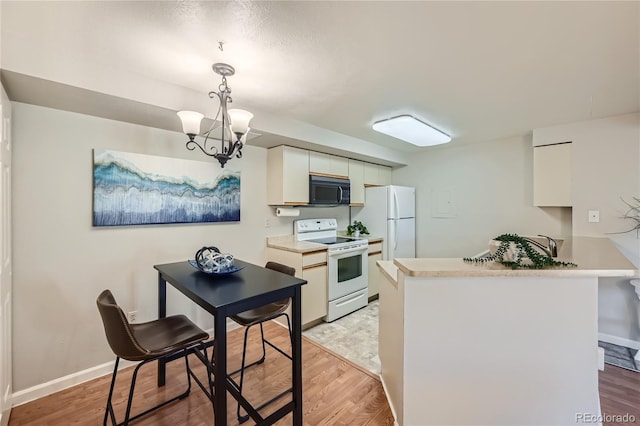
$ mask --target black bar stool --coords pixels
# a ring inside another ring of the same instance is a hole
[[[285,316],[288,328],[290,341],[292,342],[290,319],[286,311],[290,303],[290,299],[285,299],[262,306],[258,308],[239,313],[229,317],[234,321],[245,328],[241,368],[229,374],[230,377],[240,372],[240,378],[239,383],[235,383],[241,395],[242,391],[245,370],[250,367],[264,362],[266,357],[265,343],[292,361],[292,357],[270,342],[264,336],[263,323],[281,316]],[[262,356],[258,360],[246,365],[246,352],[248,332],[251,327],[259,324],[260,328],[262,347]],[[275,262],[267,262],[265,268],[274,270],[291,276],[295,276],[295,269],[286,265]],[[256,412],[260,410],[293,390],[289,388],[256,408]],[[238,402],[237,411],[238,422],[242,423],[249,419],[248,415],[241,416],[240,411],[240,405]]]
[[[103,323],[107,340],[116,357],[103,423],[106,426],[109,415],[114,426],[126,426],[132,421],[170,403],[188,396],[191,388],[191,376],[195,379],[202,389],[207,392],[189,366],[188,354],[192,351],[204,350],[206,359],[206,346],[202,343],[210,336],[183,315],[177,315],[139,324],[129,324],[122,310],[117,304],[110,290],[105,290],[97,297],[97,304]],[[131,408],[136,379],[140,367],[149,362],[160,359],[176,358],[182,356],[185,360],[188,385],[184,392],[141,413],[131,417]],[[142,361],[135,367],[130,387],[124,422],[117,423],[112,403],[112,399],[119,361],[121,358],[131,361]],[[210,366],[207,365],[209,391],[213,395]]]

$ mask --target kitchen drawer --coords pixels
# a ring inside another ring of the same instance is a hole
[[[327,253],[326,249],[321,251],[306,253],[304,253],[302,257],[302,264],[303,268],[314,265],[323,264],[327,262]]]
[[[376,243],[370,243],[368,246],[368,251],[369,255],[370,255],[381,252],[382,250],[382,242],[378,242]]]

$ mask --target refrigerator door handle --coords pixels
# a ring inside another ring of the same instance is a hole
[[[393,192],[393,196],[395,211],[395,221],[394,226],[395,224],[394,253],[397,248],[398,242],[398,233],[399,227],[397,221],[400,217],[398,198],[397,190],[396,192],[392,187],[391,189]]]
[[[395,210],[395,215],[394,219],[399,219],[400,217],[398,198],[397,191],[396,191],[392,189],[393,193],[394,204]]]
[[[398,236],[399,228],[397,220],[395,222],[394,220],[395,229],[394,248],[394,253],[397,249],[398,243]]]

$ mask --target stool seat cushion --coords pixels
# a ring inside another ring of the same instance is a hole
[[[170,353],[189,344],[207,339],[209,335],[197,326],[184,315],[175,315],[145,323],[135,324],[130,324],[133,334],[143,348],[147,350],[150,356],[155,357]]]
[[[232,320],[245,327],[253,325],[262,322],[270,320],[282,314],[288,307],[290,303],[290,299],[285,299],[272,303],[231,316]]]

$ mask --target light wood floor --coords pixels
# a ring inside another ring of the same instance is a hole
[[[372,374],[319,347],[316,343],[303,338],[303,397],[304,421],[306,425],[393,425],[393,419],[380,383]],[[14,408],[8,426],[33,425],[97,425],[102,423],[110,376],[106,376]],[[599,373],[599,390],[603,415],[611,416],[628,414],[635,417],[635,421],[630,423],[604,421],[605,426],[640,424],[640,374],[606,364],[605,370]],[[211,425],[213,413],[208,401],[194,384],[191,395],[184,400],[172,404],[151,415],[136,421],[134,425],[180,426],[185,425]],[[268,349],[267,360],[263,365],[254,367],[247,377],[248,394],[250,401],[260,403],[287,386],[290,380],[290,362],[274,351]],[[155,365],[142,367],[133,410],[146,407],[170,393],[175,394],[185,386],[184,364],[177,360],[168,366],[167,376],[169,385],[162,389],[155,387]],[[120,373],[115,397],[117,414],[122,417],[128,384],[132,372],[130,368]],[[285,328],[269,323],[265,329],[268,337],[280,347],[288,348]],[[229,332],[229,353],[241,354],[242,329]],[[228,397],[229,425],[237,425],[233,399]],[[252,332],[254,339],[249,346],[253,349],[249,356],[258,356],[258,336]],[[230,369],[239,365],[239,357],[229,355]],[[191,364],[204,378],[204,370],[195,358]],[[278,424],[292,424],[288,416]],[[267,408],[263,414],[271,412]]]
[[[605,416],[612,416],[611,421],[605,421],[602,425],[609,426],[621,426],[640,425],[640,373],[631,371],[606,364],[604,371],[599,371],[599,388],[602,414]],[[616,421],[615,416],[623,416],[626,414],[632,416],[636,419],[630,422],[628,420]]]
[[[305,425],[393,425],[393,418],[380,382],[376,376],[330,352],[308,339],[303,337],[303,408]],[[8,426],[33,425],[98,425],[102,423],[110,379],[109,375],[13,408]],[[194,382],[189,398],[178,401],[134,422],[136,426],[157,426],[213,425],[213,411],[208,400]],[[290,361],[273,350],[267,348],[267,359],[264,364],[250,368],[245,376],[246,396],[256,406],[290,386]],[[155,363],[142,367],[139,373],[133,407],[134,414],[169,396],[179,394],[186,386],[184,362],[176,361],[167,366],[167,386],[158,390],[156,386]],[[114,399],[116,414],[120,422],[123,417],[132,367],[119,372]],[[228,333],[229,363],[229,370],[239,367],[242,346],[243,328]],[[289,351],[290,347],[285,329],[275,324],[266,324],[265,331],[267,338],[279,347]],[[259,341],[259,328],[253,327],[250,336],[248,360],[257,359],[261,351]],[[235,400],[228,396],[228,425],[237,425]],[[189,363],[201,378],[205,378],[204,367],[194,356]],[[260,412],[265,416],[291,397],[287,396]],[[281,420],[278,425],[291,425],[290,415]]]

